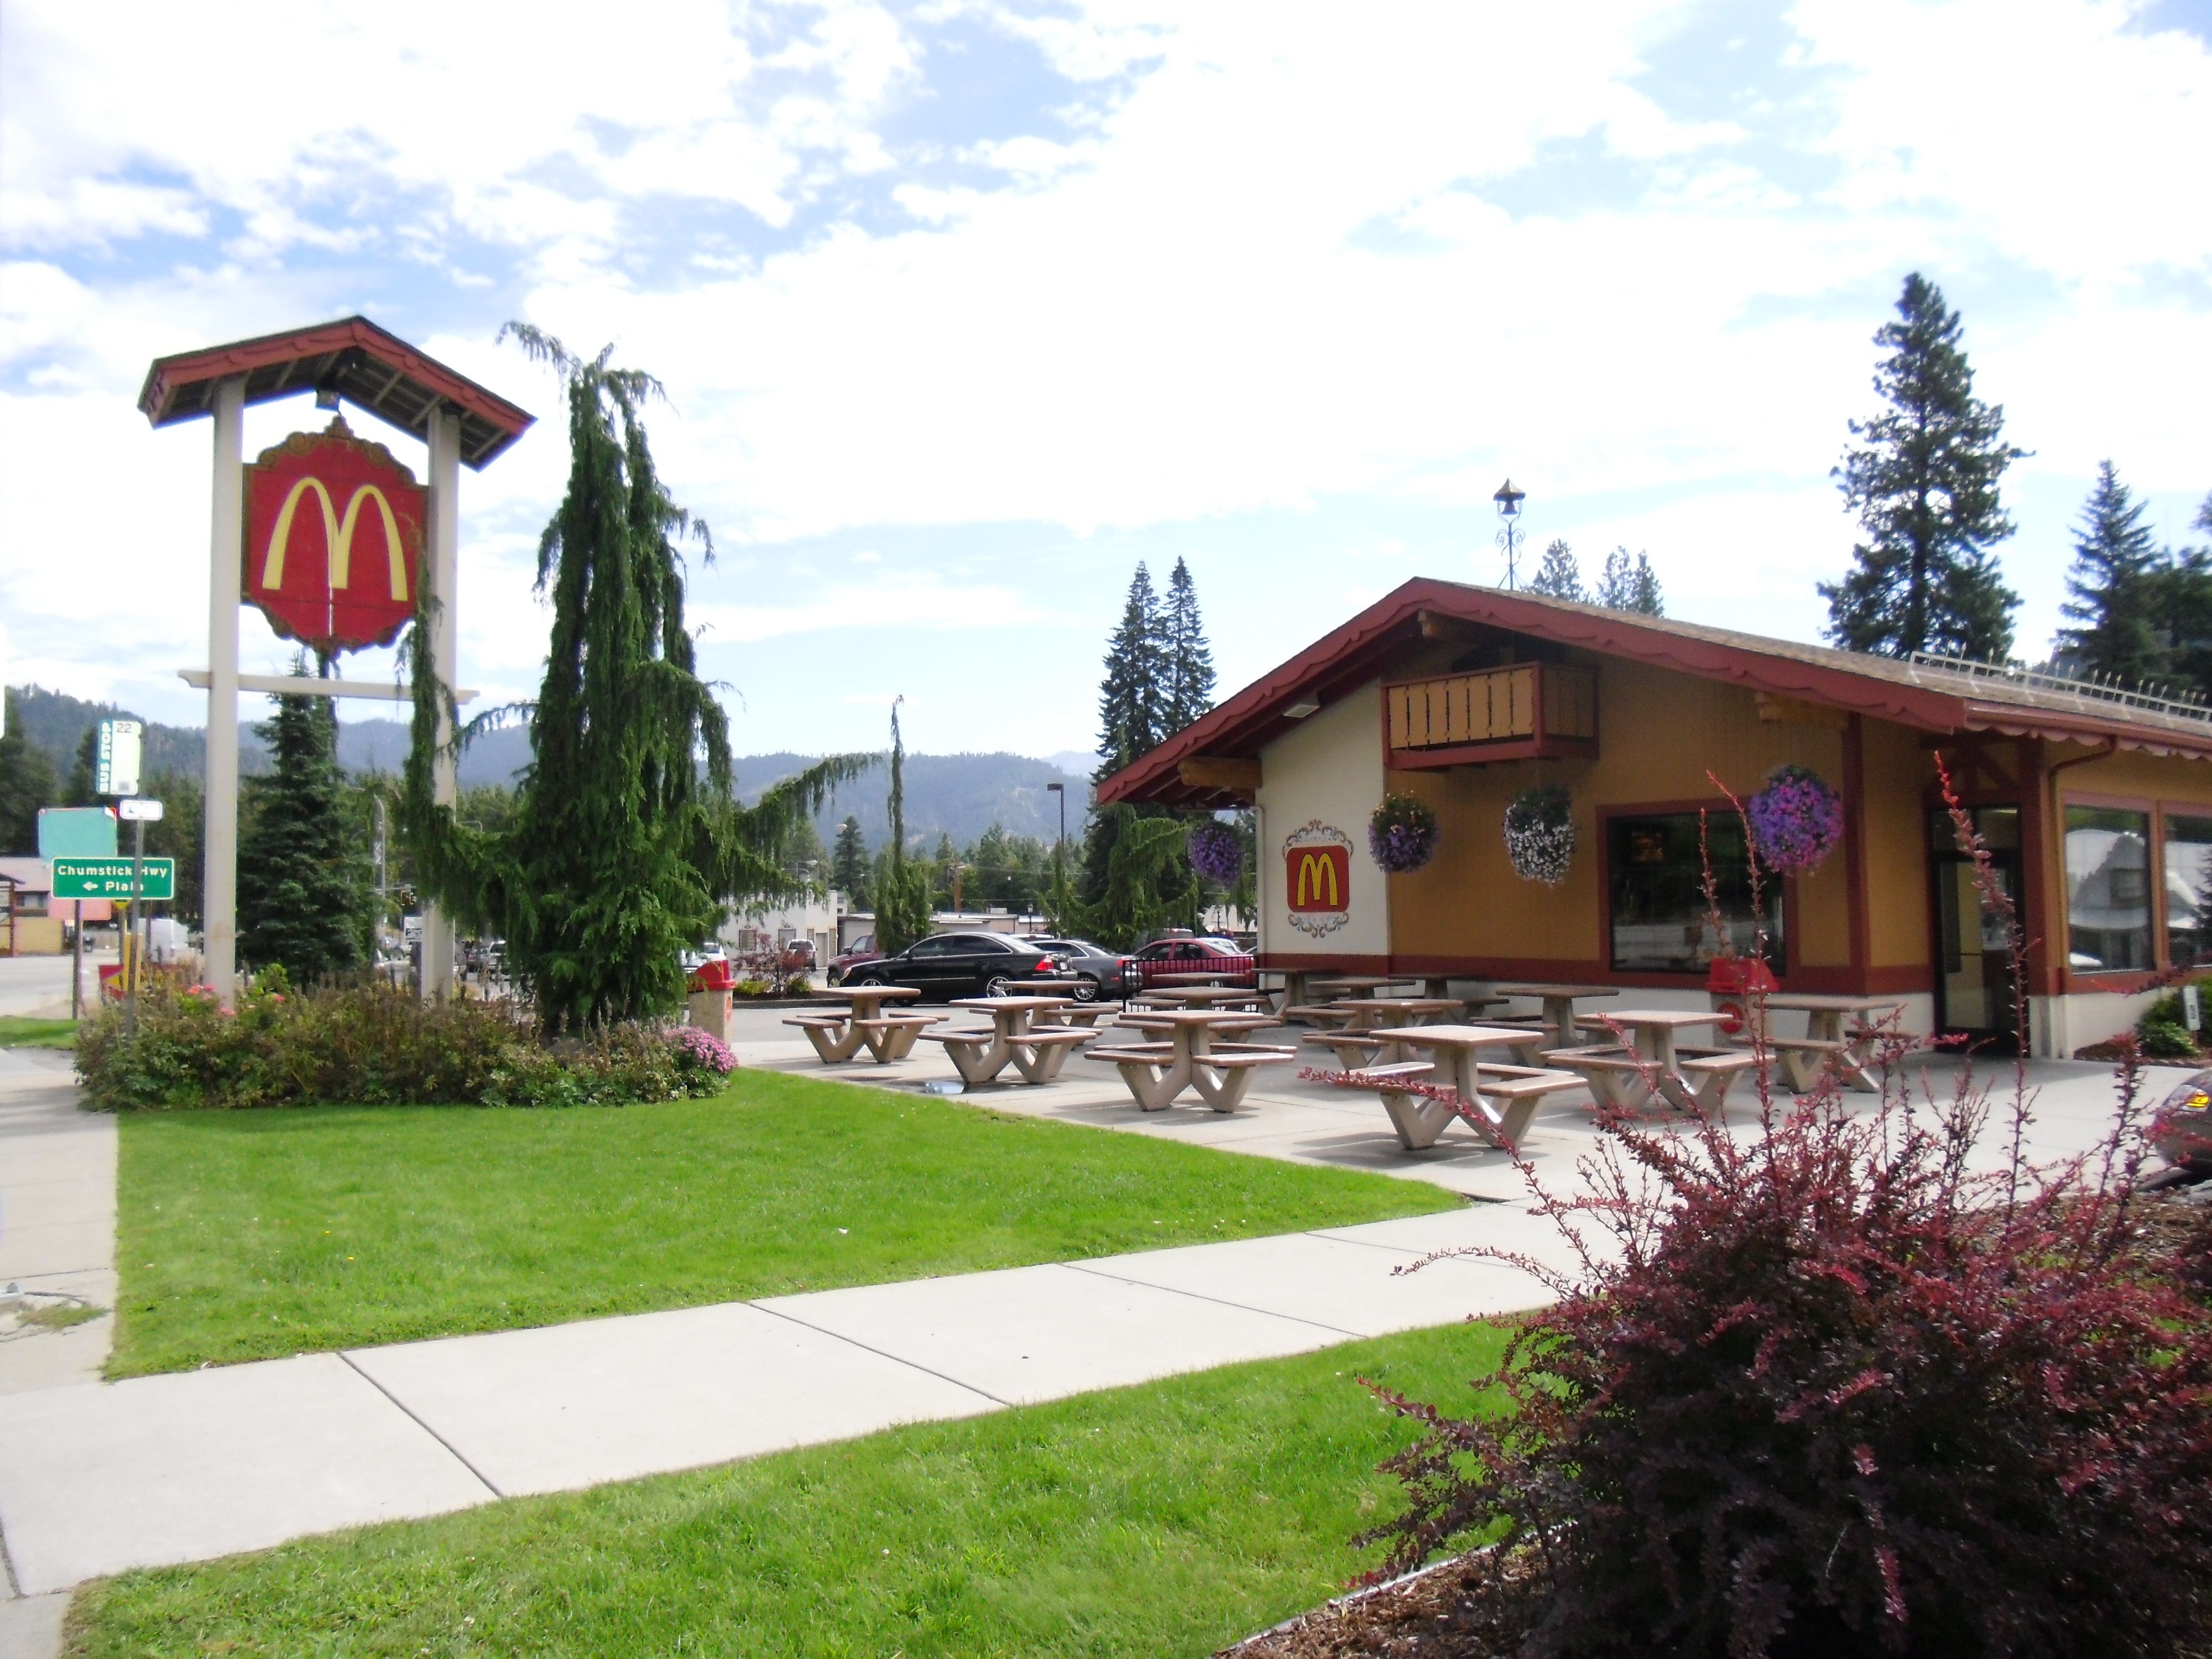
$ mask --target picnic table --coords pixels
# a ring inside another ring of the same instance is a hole
[[[1023,981],[1023,994],[1041,994],[1066,1000],[1057,1018],[1061,1025],[1083,1029],[1093,1029],[1101,1017],[1109,1010],[1107,1002],[1095,996],[1085,1000],[1080,994],[1093,986],[1088,980],[1037,980]]]
[[[1466,1012],[1466,1004],[1461,1000],[1401,997],[1392,998],[1343,999],[1325,1006],[1310,1006],[1285,1010],[1285,1018],[1296,1014],[1320,1029],[1307,1039],[1338,1048],[1341,1054],[1345,1042],[1355,1042],[1362,1035],[1384,1024],[1434,1023]],[[1533,1047],[1535,1040],[1533,1033],[1523,1033]]]
[[[1867,1030],[1904,1008],[1903,1000],[1894,996],[1864,996],[1805,994],[1768,994],[1762,999],[1765,1011],[1803,1012],[1808,1016],[1807,1036],[1801,1040],[1768,1038],[1768,1046],[1777,1053],[1793,1091],[1802,1093],[1812,1088],[1821,1065],[1833,1063],[1844,1086],[1865,1092],[1879,1092],[1880,1086],[1864,1070],[1877,1038]],[[1844,1023],[1846,1016],[1856,1016],[1861,1030],[1847,1035]]]
[[[1146,990],[1133,1000],[1137,1005],[1146,1006],[1226,1007],[1236,1004],[1248,1008],[1258,1006],[1262,994],[1254,989],[1216,986],[1166,986]]]
[[[1579,1040],[1574,1002],[1581,999],[1618,997],[1619,988],[1601,986],[1529,982],[1492,985],[1492,994],[1498,998],[1523,998],[1539,1000],[1542,1007],[1541,1020],[1553,1040],[1553,1047],[1574,1047]]]
[[[956,1000],[951,1006],[988,1012],[993,1023],[990,1028],[934,1029],[922,1034],[926,1039],[942,1043],[964,1082],[973,1085],[993,1081],[1011,1064],[1029,1084],[1045,1084],[1057,1075],[1069,1052],[1097,1036],[1096,1031],[1064,1026],[1039,1026],[1033,1022],[1035,1015],[1071,1009],[1074,1005],[1066,998],[1013,995]]]
[[[852,1006],[846,1011],[788,1017],[782,1023],[802,1029],[824,1064],[838,1063],[852,1058],[864,1044],[878,1064],[893,1063],[908,1056],[921,1030],[937,1023],[939,1016],[884,1012],[884,1002],[921,996],[919,988],[881,985],[830,988],[822,994],[845,999]]]
[[[1678,1110],[1711,1115],[1719,1111],[1735,1078],[1756,1065],[1756,1055],[1746,1050],[1680,1049],[1676,1038],[1680,1031],[1717,1024],[1723,1014],[1674,1010],[1609,1010],[1605,1019],[1630,1033],[1627,1045],[1611,1042],[1548,1050],[1543,1059],[1583,1074],[1597,1101],[1623,1109],[1639,1110],[1656,1099]]]
[[[1091,1048],[1086,1057],[1115,1064],[1141,1110],[1163,1110],[1187,1089],[1194,1089],[1218,1113],[1234,1112],[1248,1091],[1255,1067],[1295,1059],[1295,1048],[1214,1041],[1217,1033],[1249,1031],[1263,1016],[1189,1009],[1154,1012],[1124,1017],[1119,1024],[1138,1030],[1165,1031],[1167,1040]]]
[[[1352,1073],[1361,1084],[1379,1087],[1384,1106],[1406,1151],[1431,1147],[1455,1117],[1462,1119],[1499,1148],[1515,1152],[1544,1097],[1584,1085],[1584,1078],[1570,1070],[1482,1062],[1488,1049],[1516,1054],[1529,1042],[1529,1033],[1518,1028],[1462,1024],[1431,1024],[1377,1030],[1372,1035],[1384,1044],[1384,1063]],[[1454,1091],[1456,1104],[1388,1085],[1390,1082],[1426,1081]],[[1425,1061],[1400,1059],[1407,1048],[1425,1050],[1431,1057]]]
[[[1416,975],[1333,975],[1307,978],[1304,989],[1310,994],[1335,994],[1337,997],[1356,999],[1372,998],[1386,989],[1408,984]]]
[[[1242,970],[1181,970],[1157,974],[1151,976],[1150,984],[1162,986],[1191,986],[1218,985],[1224,981],[1238,980],[1244,976]]]

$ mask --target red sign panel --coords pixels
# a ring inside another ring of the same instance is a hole
[[[1324,843],[1294,844],[1285,848],[1285,887],[1291,912],[1341,914],[1348,910],[1350,896],[1350,849],[1344,845]]]
[[[391,643],[414,613],[427,516],[427,492],[382,446],[356,439],[339,419],[322,434],[295,434],[246,469],[244,598],[264,611],[279,635],[327,653]]]

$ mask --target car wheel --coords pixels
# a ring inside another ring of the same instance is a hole
[[[1073,991],[1073,999],[1079,1003],[1087,1003],[1096,1000],[1100,994],[1100,985],[1097,979],[1085,975],[1079,975]]]
[[[989,977],[984,988],[985,995],[994,997],[1003,997],[1012,994],[1016,988],[1012,981],[1007,976],[1002,974]]]
[[[860,987],[881,987],[888,983],[881,975],[864,974],[851,982]]]

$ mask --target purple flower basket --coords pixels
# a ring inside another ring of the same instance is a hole
[[[1241,842],[1233,828],[1218,819],[1209,819],[1194,825],[1187,836],[1187,851],[1193,868],[1203,878],[1223,885],[1234,884],[1243,868],[1243,857]]]
[[[1833,849],[1841,837],[1844,823],[1839,794],[1809,769],[1787,764],[1772,771],[1765,787],[1749,799],[1745,809],[1760,860],[1778,872],[1803,871],[1816,866]]]
[[[1389,873],[1404,873],[1420,868],[1432,859],[1438,837],[1438,823],[1433,811],[1411,795],[1390,794],[1370,817],[1368,842],[1370,855],[1378,866]]]

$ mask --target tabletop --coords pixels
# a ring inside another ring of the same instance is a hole
[[[1678,1010],[1608,1010],[1597,1018],[1628,1027],[1665,1028],[1686,1028],[1711,1024],[1729,1016],[1717,1012],[1699,1012]]]
[[[1364,1034],[1376,1038],[1416,1046],[1478,1048],[1493,1046],[1522,1046],[1532,1042],[1532,1032],[1527,1029],[1465,1024],[1438,1024],[1379,1030]]]
[[[963,1008],[988,1011],[1030,1012],[1066,1007],[1071,1005],[1072,999],[1060,997],[1017,996],[971,998],[955,1000],[948,1006]]]
[[[1263,1018],[1267,1017],[1220,1010],[1200,1009],[1162,1009],[1148,1011],[1133,1016],[1124,1016],[1122,1023],[1133,1024],[1139,1021],[1173,1024],[1210,1025],[1231,1022],[1243,1022]]]
[[[1364,999],[1341,999],[1328,1006],[1365,1012],[1376,1009],[1409,1012],[1435,1012],[1468,1006],[1468,999],[1417,997],[1375,997]]]
[[[1407,983],[1412,976],[1334,975],[1322,975],[1310,978],[1307,982],[1310,988],[1340,988],[1349,989],[1368,989]]]
[[[919,997],[921,994],[920,988],[892,985],[826,988],[816,994],[854,1000],[876,1000]]]
[[[1494,984],[1491,989],[1497,996],[1533,998],[1559,998],[1612,997],[1620,994],[1620,988],[1588,985],[1533,983]]]
[[[1763,999],[1767,1008],[1796,1012],[1849,1012],[1877,1008],[1892,1008],[1903,1006],[1905,999],[1895,995],[1861,996],[1808,994],[1796,995],[1771,994]]]
[[[1201,971],[1179,971],[1152,975],[1149,981],[1155,984],[1193,986],[1229,979],[1243,977],[1243,970],[1221,969]]]
[[[1214,1002],[1256,1000],[1259,993],[1229,988],[1206,988],[1187,986],[1151,988],[1139,994],[1142,1000],[1158,1000],[1178,1001],[1196,1005]]]

